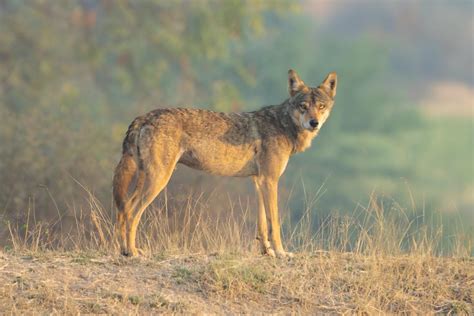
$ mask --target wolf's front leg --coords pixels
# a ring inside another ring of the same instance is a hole
[[[272,248],[268,238],[268,234],[267,217],[265,209],[265,203],[260,181],[255,176],[254,181],[258,198],[258,234],[257,238],[259,241],[261,252],[264,255],[268,255],[272,257],[276,256],[275,252]]]
[[[271,231],[271,236],[276,256],[280,258],[289,257],[293,257],[293,254],[285,251],[282,245],[279,218],[277,197],[278,179],[267,178],[263,183],[262,188],[265,203],[265,207],[269,214],[270,219]]]

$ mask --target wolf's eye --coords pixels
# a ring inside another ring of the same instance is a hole
[[[319,109],[321,109],[321,110],[325,108],[327,106],[324,104],[319,104]]]
[[[308,102],[301,102],[300,104],[300,108],[303,110],[308,110],[309,106]]]

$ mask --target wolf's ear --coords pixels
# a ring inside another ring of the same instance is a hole
[[[291,68],[288,72],[288,89],[290,96],[294,96],[294,95],[305,87],[305,86],[304,82],[300,79],[296,72],[292,69]]]
[[[336,94],[337,82],[337,74],[334,72],[332,72],[328,74],[326,78],[321,85],[323,87],[326,89],[331,97],[334,98]]]

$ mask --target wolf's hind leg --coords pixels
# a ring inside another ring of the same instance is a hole
[[[121,219],[119,215],[119,222],[122,218],[120,229],[125,232],[122,235],[123,240],[123,244],[121,254],[125,256],[133,256],[137,254],[136,249],[132,250],[130,243],[130,229],[133,218],[134,211],[137,207],[142,197],[145,184],[145,174],[142,169],[137,172],[136,183],[131,193],[124,206],[124,211]]]
[[[180,149],[178,146],[174,147],[159,142],[154,144],[154,148],[146,155],[142,161],[137,182],[137,190],[133,199],[133,204],[131,216],[128,220],[128,225],[127,244],[130,255],[134,256],[138,255],[139,250],[135,247],[137,229],[141,218],[146,208],[148,207],[167,184],[171,176],[180,157]]]
[[[145,210],[153,201],[166,185],[168,182],[172,172],[174,165],[170,168],[171,171],[160,173],[159,175],[149,171],[144,174],[144,186],[135,206],[133,213],[128,222],[128,230],[127,243],[129,252],[131,256],[136,256],[139,254],[140,250],[136,248],[136,234],[139,222]]]
[[[123,254],[127,253],[127,219],[130,215],[131,211],[130,206],[130,198],[128,194],[129,189],[132,182],[137,173],[137,166],[134,158],[130,155],[124,154],[121,159],[115,170],[113,182],[113,193],[114,199],[117,209],[117,232],[119,237],[121,252]]]

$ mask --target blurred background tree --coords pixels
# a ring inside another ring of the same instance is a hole
[[[129,122],[138,115],[157,107],[180,106],[200,107],[223,111],[253,110],[268,104],[279,104],[287,97],[286,71],[294,67],[308,84],[318,85],[328,71],[337,71],[340,78],[336,107],[328,123],[309,151],[292,159],[282,182],[282,200],[288,199],[292,187],[297,187],[290,200],[291,218],[296,221],[302,214],[306,204],[300,182],[311,193],[322,187],[313,215],[319,219],[336,210],[345,214],[366,203],[373,190],[413,209],[411,216],[439,211],[448,219],[472,224],[474,211],[472,102],[474,95],[472,32],[474,7],[471,1],[364,2],[364,11],[356,1],[225,1],[81,0],[64,2],[39,0],[28,1],[0,0],[0,158],[0,217],[24,221],[28,208],[33,208],[37,217],[46,219],[59,213],[67,217],[70,209],[82,201],[82,190],[75,181],[87,187],[111,210],[111,172],[119,158],[122,138]],[[186,176],[179,172],[168,188],[177,195],[192,190],[213,190],[220,185],[239,194],[252,192],[245,181],[216,178],[185,170]]]
[[[50,193],[59,200],[66,201],[76,194],[77,187],[71,177],[89,186],[103,199],[109,196],[111,174],[127,124],[135,116],[151,108],[181,104],[193,105],[207,102],[222,110],[239,101],[239,94],[223,76],[213,82],[208,69],[232,69],[237,67],[229,57],[230,46],[242,37],[243,32],[264,33],[263,12],[281,12],[284,2],[247,3],[239,1],[102,1],[88,0],[63,3],[39,0],[30,2],[0,1],[0,28],[4,30],[0,36],[0,104],[4,123],[1,134],[1,182],[5,187],[0,194],[0,203],[9,214],[27,206],[29,198],[34,196],[37,214],[48,214],[52,206]],[[226,101],[228,96],[233,96],[234,102]],[[233,74],[245,73],[245,69],[241,69]]]

